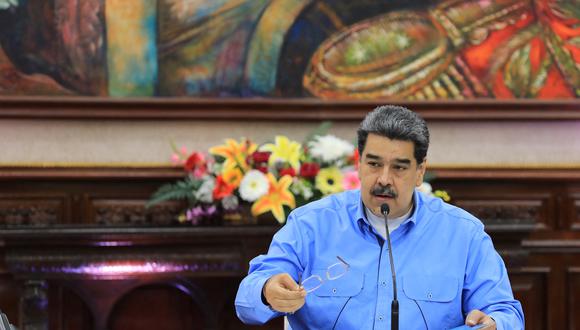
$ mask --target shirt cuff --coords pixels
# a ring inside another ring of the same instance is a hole
[[[263,295],[263,288],[266,282],[270,277],[260,279],[256,281],[254,289],[252,292],[254,292],[254,298],[253,305],[255,309],[255,313],[264,316],[262,317],[272,318],[276,314],[281,314],[283,313],[273,310],[270,306]]]

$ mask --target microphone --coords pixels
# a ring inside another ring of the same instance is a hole
[[[390,265],[392,275],[393,291],[393,300],[391,306],[391,330],[399,330],[399,304],[397,299],[396,276],[394,265],[390,236],[387,217],[390,211],[390,207],[387,203],[383,203],[380,207],[382,213],[384,217],[385,223],[387,240],[388,246]]]

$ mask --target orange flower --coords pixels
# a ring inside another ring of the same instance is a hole
[[[215,146],[209,149],[210,153],[224,158],[224,168],[229,168],[239,166],[244,173],[249,170],[249,166],[246,160],[248,156],[255,152],[258,146],[247,139],[241,139],[239,143],[233,139],[226,139],[224,145]]]
[[[215,186],[213,192],[213,196],[214,200],[220,200],[224,198],[225,197],[232,195],[233,192],[235,188],[233,185],[227,183],[221,175],[216,177],[216,181]]]
[[[284,223],[285,219],[285,214],[283,206],[286,205],[292,209],[296,207],[294,196],[289,190],[289,188],[292,182],[292,177],[288,175],[283,176],[278,182],[271,173],[266,174],[270,184],[268,193],[256,201],[252,206],[252,215],[256,216],[270,211],[279,223]]]
[[[239,187],[240,183],[244,176],[241,170],[237,167],[233,167],[231,168],[225,168],[222,172],[222,176],[224,181],[235,188]]]

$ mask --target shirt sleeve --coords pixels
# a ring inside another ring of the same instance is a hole
[[[512,330],[524,329],[524,316],[520,302],[514,299],[506,268],[501,256],[497,253],[489,236],[483,231],[483,227],[479,227],[469,248],[469,258],[466,270],[465,281],[463,292],[463,307],[465,315],[474,309],[478,309],[492,317],[496,322],[498,330]]]
[[[282,273],[287,273],[296,280],[303,268],[300,261],[304,252],[304,241],[296,223],[293,213],[291,213],[286,223],[274,236],[266,255],[261,255],[251,260],[248,274],[242,281],[239,287],[235,301],[236,314],[241,321],[247,324],[263,324],[275,317],[283,315],[282,313],[275,311],[263,303],[261,298],[263,286],[268,279],[274,275]]]

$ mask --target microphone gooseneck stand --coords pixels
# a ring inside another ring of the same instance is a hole
[[[390,236],[388,225],[387,216],[390,211],[390,207],[385,203],[383,203],[380,208],[385,220],[386,233],[388,246],[390,265],[392,277],[393,289],[393,300],[391,306],[391,330],[399,330],[399,304],[397,298],[396,277],[393,258],[392,251]]]

